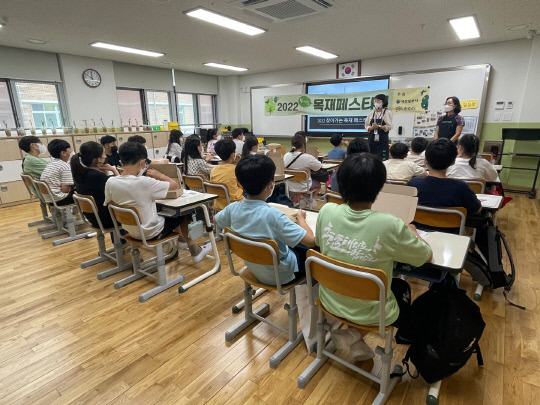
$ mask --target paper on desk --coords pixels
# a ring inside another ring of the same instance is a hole
[[[381,191],[372,206],[372,210],[391,214],[403,220],[407,224],[411,223],[414,219],[415,214],[418,201],[418,197],[399,194],[393,194],[382,192]]]
[[[284,205],[273,203],[269,203],[270,206],[274,208],[278,209],[287,215],[288,218],[292,221],[296,223],[297,219],[297,209],[291,208]]]
[[[502,200],[502,196],[487,194],[477,194],[477,197],[481,203],[482,207],[484,208],[488,208],[497,209],[500,207]]]

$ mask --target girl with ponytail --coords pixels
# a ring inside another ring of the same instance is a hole
[[[447,177],[463,179],[483,179],[489,182],[497,181],[498,173],[487,160],[477,156],[479,149],[479,139],[477,136],[470,134],[460,136],[457,147],[458,151],[458,156],[454,164],[447,169]]]
[[[81,145],[79,152],[72,157],[70,161],[71,169],[77,193],[83,195],[89,195],[93,196],[97,206],[98,214],[104,227],[111,228],[114,226],[107,207],[103,205],[105,198],[104,192],[106,183],[111,172],[116,176],[119,174],[116,168],[107,163],[107,158],[103,146],[96,142],[87,142]],[[84,214],[92,226],[99,227],[94,214]]]

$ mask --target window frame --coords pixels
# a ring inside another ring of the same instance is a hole
[[[148,109],[148,92],[154,92],[167,93],[169,116],[168,121],[174,121],[175,117],[172,110],[172,104],[173,99],[172,95],[172,91],[163,90],[145,89],[140,89],[144,94],[144,96],[146,115],[144,115],[144,109],[143,112],[143,118],[147,121],[145,125],[151,126],[150,119],[150,115]],[[154,125],[161,125],[158,123]]]
[[[176,91],[174,92],[175,104],[176,119],[179,123],[179,126],[182,131],[182,126],[186,127],[193,126],[195,130],[199,129],[200,130],[202,126],[211,126],[215,127],[219,125],[217,121],[217,95],[213,94],[203,93],[192,93],[186,92]],[[192,99],[194,114],[194,124],[180,124],[179,116],[178,103],[178,94],[188,95],[192,95]],[[212,101],[212,110],[213,122],[207,123],[201,123],[200,120],[201,115],[200,108],[200,96],[210,96]]]

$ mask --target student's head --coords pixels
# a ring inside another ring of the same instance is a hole
[[[208,141],[213,140],[217,140],[218,135],[218,131],[215,129],[209,129],[207,133],[207,139]]]
[[[202,154],[202,146],[200,138],[196,135],[191,135],[186,138],[181,154],[181,160],[184,164],[184,169],[187,175],[188,173],[188,158],[195,159],[202,159],[201,152]]]
[[[274,186],[274,177],[276,169],[274,162],[268,156],[261,154],[257,154],[255,155],[249,155],[241,159],[238,163],[235,169],[235,174],[238,181],[246,193],[250,196],[258,196],[266,190],[270,196],[270,191]]]
[[[337,177],[340,192],[343,199],[348,205],[362,202],[369,203],[373,203],[383,186],[386,180],[386,168],[380,159],[375,155],[368,153],[363,153],[350,156],[345,159],[338,170]]]
[[[473,168],[475,168],[476,160],[477,155],[479,150],[479,138],[472,134],[467,134],[460,137],[458,141],[458,153],[461,157],[465,158],[469,158],[469,165]]]
[[[428,146],[427,145],[425,156],[427,163],[429,167],[435,170],[445,170],[454,163],[457,156],[457,147],[448,139],[444,138],[440,138],[430,143]]]
[[[390,154],[392,159],[405,159],[407,156],[409,150],[408,146],[404,143],[393,143],[390,149]]]
[[[305,151],[306,145],[306,139],[303,135],[296,133],[291,139],[291,152],[300,151],[302,152]]]
[[[343,136],[344,135],[335,133],[336,134],[332,134],[330,138],[330,142],[333,146],[338,147],[341,145],[343,138]]]
[[[348,156],[359,153],[364,153],[364,152],[368,153],[370,152],[368,139],[364,138],[354,138],[349,144],[347,148],[347,156]]]
[[[144,145],[134,142],[126,142],[120,146],[119,151],[120,160],[125,169],[126,166],[140,166],[140,170],[146,166],[146,160],[148,157],[147,150]]]
[[[244,136],[243,137],[244,131],[244,129],[242,128],[235,128],[232,132],[232,137],[233,139],[237,139],[242,140]]]
[[[307,139],[307,133],[304,131],[298,131],[293,135],[300,135]]]
[[[258,139],[253,135],[247,135],[245,138],[245,142],[243,146],[242,152],[242,156],[245,156],[251,154],[251,152],[256,152],[258,148]]]
[[[34,150],[40,154],[45,153],[44,148],[39,138],[35,136],[25,136],[20,139],[18,143],[19,149],[23,150],[24,152],[29,153],[33,150]],[[38,145],[42,145],[41,147]]]
[[[428,142],[426,138],[422,137],[415,137],[411,143],[411,149],[414,154],[420,154],[425,151],[428,144]]]
[[[374,106],[377,108],[384,108],[388,107],[388,98],[386,95],[382,94],[379,94],[375,96],[374,101]],[[381,104],[380,107],[378,106],[379,102]]]
[[[460,101],[457,97],[453,96],[449,97],[448,97],[445,102],[445,105],[453,107],[453,110],[455,114],[459,114],[457,113],[461,112],[461,106]]]
[[[97,169],[103,166],[107,159],[104,150],[103,146],[96,142],[90,141],[91,142],[86,142],[80,146],[78,153],[74,155],[70,162],[73,178],[76,184],[83,181],[84,173],[91,168],[95,168]]]
[[[117,151],[116,143],[116,139],[114,136],[106,135],[102,137],[101,136],[100,141],[101,145],[103,146],[107,155],[111,155],[113,153]]]
[[[51,156],[54,158],[63,160],[67,162],[72,152],[72,149],[70,145],[67,141],[60,139],[52,139],[48,144],[48,150]]]
[[[230,140],[220,140],[215,144],[214,149],[216,153],[223,161],[227,161],[228,160],[232,157],[234,158],[234,156],[236,148],[234,141]]]
[[[127,141],[130,142],[134,142],[139,143],[143,145],[147,144],[146,143],[146,138],[140,135],[132,135],[134,136],[130,136]]]
[[[169,136],[169,144],[173,143],[177,143],[180,144],[182,140],[183,136],[183,134],[180,130],[174,129],[175,130],[171,130]]]

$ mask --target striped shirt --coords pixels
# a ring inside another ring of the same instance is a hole
[[[53,158],[51,162],[47,164],[41,175],[41,179],[48,183],[55,201],[60,201],[67,197],[70,193],[65,193],[61,191],[61,185],[73,185],[74,183],[70,166],[68,163],[60,159]]]

